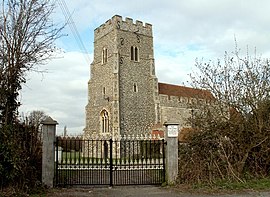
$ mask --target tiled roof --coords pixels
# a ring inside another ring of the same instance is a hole
[[[206,90],[203,90],[189,87],[176,85],[162,83],[158,83],[159,93],[160,94],[164,94],[170,96],[186,97],[191,98],[211,99],[213,99],[213,96],[210,91]]]

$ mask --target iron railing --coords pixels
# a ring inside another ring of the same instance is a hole
[[[55,183],[58,186],[73,185],[140,185],[147,184],[145,185],[162,184],[165,180],[165,140],[153,136],[141,137],[125,137],[109,138],[103,138],[105,137],[83,139],[81,138],[57,137],[56,142]]]

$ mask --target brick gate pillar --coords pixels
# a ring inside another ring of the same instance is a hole
[[[165,135],[167,143],[166,152],[166,178],[167,184],[174,184],[177,178],[178,174],[178,134],[179,128],[178,130],[179,124],[177,123],[167,123],[167,122],[163,124],[166,126],[166,135]]]
[[[54,177],[54,165],[55,155],[54,146],[56,130],[57,121],[53,120],[51,117],[47,117],[44,121],[41,122],[42,126],[42,142],[43,140],[42,149],[42,183],[51,188],[53,187]]]

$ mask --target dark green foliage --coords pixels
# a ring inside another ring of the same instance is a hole
[[[28,192],[41,183],[41,144],[38,131],[38,120],[30,123],[36,126],[23,125],[18,123],[18,109],[20,105],[18,98],[22,86],[26,81],[26,75],[31,71],[37,71],[41,72],[37,66],[45,63],[54,56],[58,50],[53,42],[62,36],[61,31],[65,26],[57,26],[50,17],[54,10],[56,2],[44,0],[4,0],[0,2],[0,83],[0,185],[1,189],[8,187]],[[32,121],[37,119],[29,119]]]
[[[21,124],[15,124],[11,126],[3,126],[0,130],[0,179],[1,189],[11,187],[19,191],[29,192],[41,184],[42,160],[42,154],[40,136],[37,129],[34,127]]]
[[[36,187],[36,185],[41,184],[41,145],[38,130],[37,119],[30,119],[31,124],[36,126],[23,125],[18,123],[18,109],[20,105],[18,97],[22,88],[22,84],[26,83],[26,75],[31,71],[35,71],[42,72],[37,66],[46,63],[49,59],[53,58],[58,50],[53,42],[62,36],[61,31],[65,26],[57,26],[50,16],[54,12],[55,2],[46,0],[4,0],[0,2],[0,83],[0,185],[1,188],[12,187],[27,192]]]
[[[46,63],[46,61],[52,58],[57,50],[54,43],[61,35],[62,26],[58,27],[52,20],[50,17],[54,10],[55,6],[55,2],[46,0],[4,0],[0,2],[0,72],[0,121],[4,124],[11,124],[16,122],[18,108],[21,104],[18,100],[19,91],[22,89],[22,84],[26,83],[26,75],[31,71],[40,71],[37,66]]]

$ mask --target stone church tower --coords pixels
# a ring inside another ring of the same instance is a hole
[[[128,18],[124,21],[121,16],[116,15],[96,29],[94,32],[94,58],[91,67],[91,76],[88,85],[88,103],[86,107],[86,121],[85,134],[99,133],[116,135],[119,134],[138,134],[151,131],[153,125],[159,122],[158,107],[159,109],[158,81],[155,72],[153,44],[152,25],[138,21],[134,23],[132,19]]]
[[[184,130],[188,131],[192,126],[188,120],[193,119],[194,108],[194,104],[204,103],[208,100],[213,100],[213,96],[209,91],[171,84],[160,83],[155,75],[155,70],[153,44],[152,25],[138,21],[134,23],[132,19],[128,18],[124,21],[121,16],[116,15],[96,29],[94,33],[94,58],[91,67],[91,75],[88,86],[88,103],[86,107],[86,120],[85,135],[97,134],[128,135],[132,134],[136,135],[151,132],[153,134],[157,133],[164,137],[164,129],[163,124],[166,122],[174,122],[180,124],[180,137],[185,135]]]

